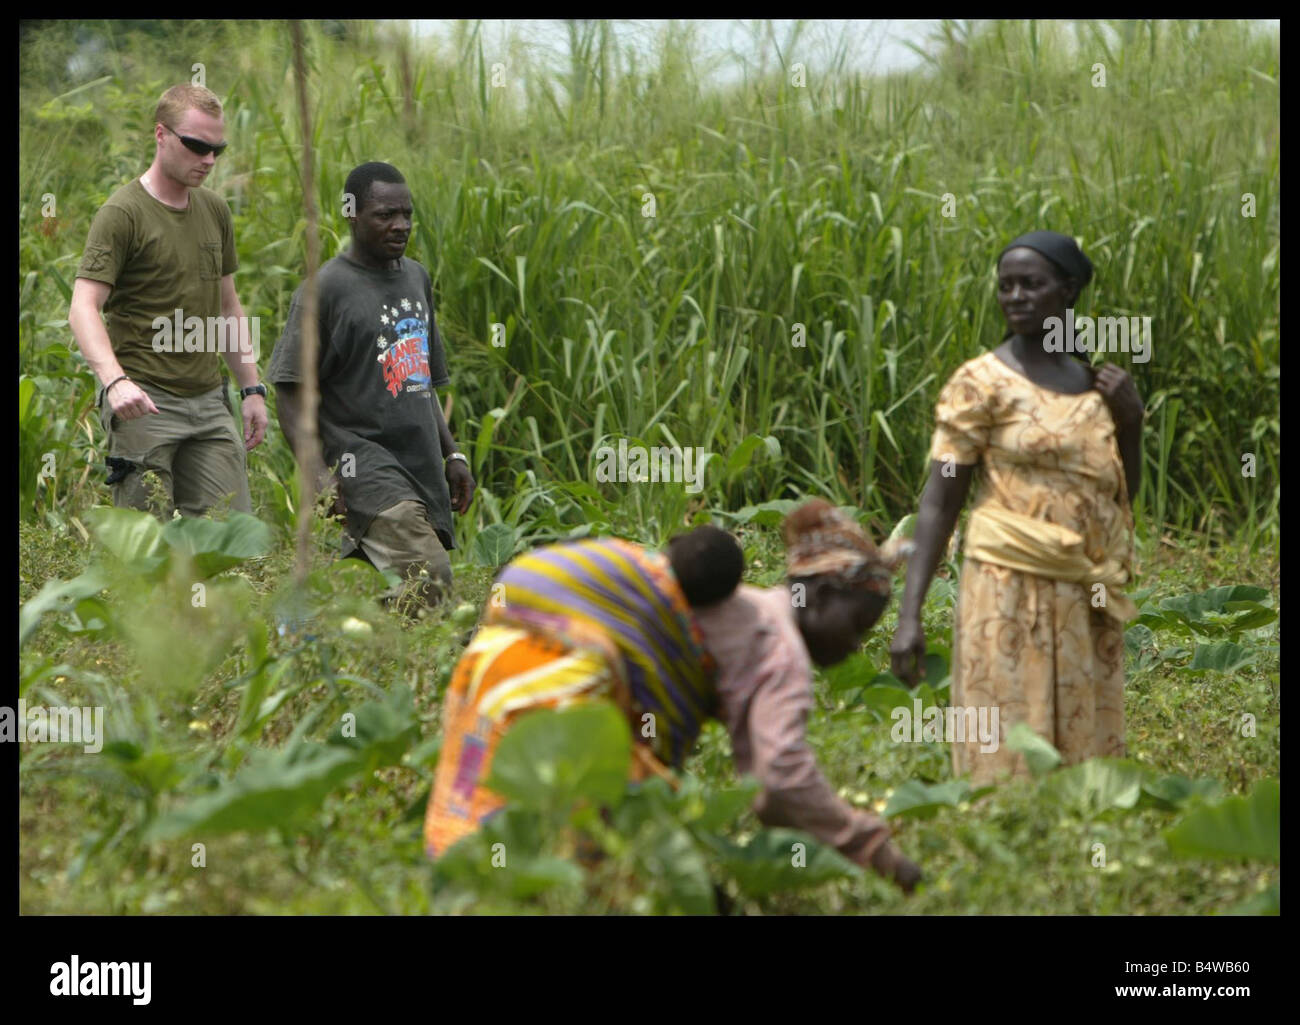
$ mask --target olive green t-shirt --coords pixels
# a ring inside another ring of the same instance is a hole
[[[238,268],[232,217],[225,199],[204,188],[190,189],[188,208],[179,211],[151,197],[138,178],[119,188],[96,213],[76,276],[109,284],[113,289],[104,307],[109,338],[122,369],[131,379],[186,397],[210,391],[221,384],[221,355],[215,346],[227,343],[219,330],[208,330],[208,318],[221,317],[221,279]],[[203,323],[202,337],[196,332],[192,316]]]

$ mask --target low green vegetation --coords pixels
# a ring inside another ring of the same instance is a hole
[[[371,158],[394,162],[410,182],[418,219],[408,254],[430,268],[451,372],[449,421],[481,488],[458,528],[453,601],[413,621],[381,606],[389,581],[362,564],[334,562],[340,527],[317,510],[307,587],[291,587],[298,494],[293,457],[275,427],[248,462],[255,515],[160,523],[109,506],[94,385],[66,326],[71,284],[92,216],[109,194],[148,165],[151,110],[166,86],[191,79],[196,60],[225,104],[229,149],[211,183],[235,212],[241,302],[262,324],[263,369],[304,266],[300,149],[287,32],[275,23],[26,23],[20,53],[19,411],[20,695],[29,705],[104,707],[104,748],[24,743],[20,750],[20,910],[56,914],[565,913],[1234,914],[1278,909],[1280,324],[1278,37],[1238,22],[949,24],[924,69],[875,79],[846,71],[843,58],[794,85],[790,66],[718,91],[699,83],[689,27],[667,27],[653,62],[636,64],[601,23],[574,24],[570,66],[544,71],[518,46],[508,87],[490,85],[496,55],[473,23],[437,52],[367,22],[309,24],[315,157],[325,257],[347,242],[339,201],[348,169]],[[777,523],[799,497],[820,494],[851,508],[882,538],[917,508],[938,389],[954,368],[1002,337],[990,268],[1006,239],[1042,225],[1077,235],[1099,270],[1084,299],[1093,315],[1152,316],[1155,348],[1147,364],[1111,356],[1132,374],[1149,409],[1137,519],[1141,617],[1126,632],[1128,757],[1062,768],[1042,739],[1017,734],[1036,775],[986,790],[953,778],[946,744],[891,740],[894,707],[945,707],[957,565],[948,563],[927,598],[927,679],[911,692],[887,674],[892,608],[853,659],[819,676],[809,742],[844,798],[887,816],[927,880],[911,899],[802,835],[759,827],[720,725],[707,727],[677,790],[618,779],[628,737],[602,708],[553,714],[502,747],[497,772],[512,807],[433,867],[422,854],[421,824],[440,745],[439,700],[498,566],[526,546],[592,532],[657,544],[690,523],[712,518],[742,538],[750,581],[772,585],[783,573]],[[702,489],[599,481],[596,450],[621,440],[709,451]]]

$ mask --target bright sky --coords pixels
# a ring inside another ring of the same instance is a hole
[[[796,54],[787,55],[787,62],[800,60],[811,67],[832,60],[837,48],[846,40],[850,43],[849,67],[856,70],[882,72],[916,67],[922,60],[903,44],[905,39],[921,46],[940,23],[933,21],[862,20],[854,21],[816,21],[807,23]],[[766,32],[765,22],[726,20],[700,20],[693,23],[699,31],[702,57],[734,55],[717,74],[719,84],[739,77],[743,61],[758,62],[761,50],[754,32]],[[535,45],[540,52],[550,51],[557,57],[567,54],[567,28],[558,20],[483,21],[484,48],[489,57],[492,45],[503,45],[508,33]],[[660,20],[616,21],[613,28],[620,43],[646,48],[667,22]],[[449,20],[412,20],[417,35],[445,38],[454,23]],[[783,51],[795,22],[788,20],[772,20],[772,32]],[[769,61],[775,64],[775,52],[767,39]]]

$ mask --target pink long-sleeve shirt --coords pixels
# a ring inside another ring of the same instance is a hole
[[[729,731],[738,772],[755,776],[763,786],[754,809],[765,824],[802,829],[864,867],[891,832],[879,817],[855,808],[839,798],[821,772],[806,739],[806,720],[813,706],[812,663],[798,629],[788,587],[764,589],[742,584],[729,598],[712,606],[693,610],[707,648],[717,661],[718,716]]]

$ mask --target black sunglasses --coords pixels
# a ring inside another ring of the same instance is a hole
[[[199,139],[181,135],[173,130],[170,126],[163,124],[165,128],[179,139],[186,148],[200,156],[205,156],[211,153],[219,158],[230,143],[224,142],[214,145]]]

